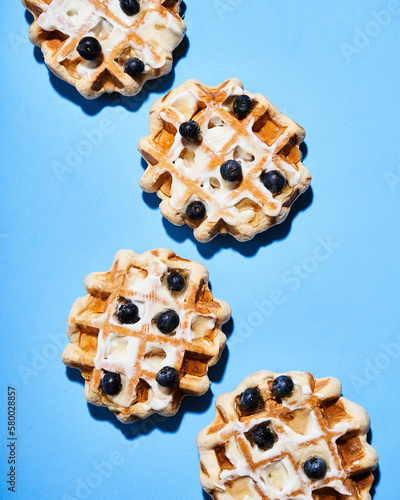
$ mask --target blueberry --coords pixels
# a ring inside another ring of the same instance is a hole
[[[326,462],[322,459],[317,457],[312,457],[304,463],[303,468],[305,473],[309,478],[314,480],[321,479],[326,475],[327,470],[327,466]]]
[[[156,379],[157,383],[163,387],[170,387],[175,386],[177,382],[179,377],[176,369],[172,367],[166,366],[165,365],[158,373],[156,377]]]
[[[101,381],[101,390],[108,395],[114,396],[120,392],[122,388],[120,373],[106,372],[103,377]]]
[[[169,274],[167,278],[167,282],[169,289],[175,292],[179,292],[182,291],[185,286],[185,280],[182,275],[177,272],[173,272]]]
[[[175,311],[171,310],[167,310],[159,315],[157,319],[157,326],[159,330],[163,333],[172,333],[178,326],[180,322],[179,316]]]
[[[285,375],[281,375],[276,378],[273,382],[272,391],[274,395],[280,398],[284,398],[290,396],[293,390],[294,386],[293,380],[289,376]]]
[[[129,76],[133,77],[141,75],[144,71],[145,68],[144,64],[140,59],[136,58],[131,58],[126,61],[124,67],[125,71]]]
[[[189,140],[193,140],[197,138],[200,134],[200,128],[196,121],[188,121],[182,123],[179,128],[179,132],[182,137]]]
[[[221,165],[220,170],[221,175],[223,179],[229,182],[235,182],[239,180],[242,176],[242,169],[241,164],[234,160],[227,160]]]
[[[265,171],[261,174],[261,180],[266,188],[273,194],[280,193],[284,188],[286,184],[285,178],[279,171],[275,170]]]
[[[140,5],[138,1],[136,0],[120,0],[120,6],[122,10],[126,15],[131,16],[137,14],[140,10]]]
[[[119,321],[123,324],[133,324],[139,321],[140,319],[138,313],[139,313],[138,308],[134,303],[130,302],[123,305],[121,305],[118,311],[118,317]]]
[[[77,46],[77,51],[82,58],[86,60],[94,60],[100,55],[102,51],[102,47],[100,43],[97,39],[93,37],[88,36],[81,39]]]
[[[206,214],[206,209],[204,204],[200,201],[193,201],[187,206],[186,213],[187,217],[192,220],[196,221],[200,220],[204,218]]]
[[[250,112],[252,108],[253,104],[253,103],[250,97],[244,94],[237,97],[236,98],[233,103],[233,109],[234,113],[240,120],[245,118]]]
[[[274,436],[270,428],[265,425],[260,425],[256,427],[251,431],[251,438],[258,447],[262,449],[268,449],[272,447],[274,443]]]
[[[247,388],[240,396],[240,405],[243,410],[252,410],[258,407],[259,404],[261,400],[261,396],[258,390],[254,388]]]

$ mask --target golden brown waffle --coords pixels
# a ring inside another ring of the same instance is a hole
[[[156,192],[161,199],[160,211],[172,224],[181,225],[185,223],[194,228],[194,236],[198,241],[207,242],[220,233],[229,233],[240,241],[250,240],[256,234],[284,220],[292,204],[300,194],[308,188],[311,179],[308,170],[302,165],[299,144],[304,140],[305,132],[301,127],[280,112],[263,95],[246,93],[240,80],[233,78],[216,87],[207,87],[194,80],[189,80],[179,87],[172,90],[164,97],[155,102],[150,111],[150,135],[141,139],[137,147],[149,165],[140,181],[141,188],[148,192]],[[271,170],[278,171],[287,180],[284,189],[278,194],[272,194],[261,181],[261,174]],[[234,160],[240,163],[243,173],[241,181],[234,183],[228,182],[221,177],[220,168],[226,160]],[[253,106],[249,114],[240,120],[233,112],[233,103],[236,97],[245,94],[251,98]],[[179,131],[180,125],[187,121],[196,121],[202,131],[198,139],[192,141],[182,137]],[[206,215],[202,220],[192,221],[186,214],[187,206],[194,201],[200,201],[205,205]]]
[[[141,0],[139,14],[129,16],[124,13],[120,6],[119,0],[22,0],[23,5],[34,15],[34,21],[30,28],[30,40],[42,49],[46,65],[60,78],[75,86],[84,97],[91,99],[97,97],[105,92],[117,92],[129,96],[137,94],[147,80],[161,76],[169,72],[172,66],[172,52],[181,41],[186,31],[186,26],[179,15],[180,0]],[[99,57],[92,61],[85,60],[77,52],[77,45],[86,35],[96,38],[102,46],[102,51]],[[129,58],[138,58],[145,64],[144,72],[138,76],[131,77],[125,72],[124,65]]]
[[[309,373],[297,372],[286,373],[295,384],[291,396],[279,398],[272,393],[272,384],[279,375],[269,371],[260,371],[246,378],[233,392],[220,395],[216,402],[216,416],[212,424],[200,432],[197,441],[200,457],[202,487],[216,500],[248,500],[252,499],[277,500],[369,500],[373,476],[371,472],[377,465],[378,459],[376,452],[367,442],[366,435],[370,425],[369,416],[364,409],[341,396],[341,383],[332,377],[316,379]],[[311,479],[305,474],[304,463],[312,457],[323,459],[327,465],[326,474],[320,479]],[[254,429],[261,425],[268,427],[273,435],[273,445],[267,449],[260,449],[252,438]],[[257,389],[261,398],[256,409],[244,410],[240,403],[240,395],[248,388]]]
[[[107,406],[123,423],[146,417],[155,412],[168,416],[175,414],[184,395],[201,395],[208,390],[210,382],[207,375],[208,367],[217,362],[227,339],[220,327],[230,318],[230,308],[225,302],[214,299],[208,287],[208,273],[205,267],[197,262],[183,259],[166,249],[157,249],[139,255],[129,250],[122,250],[117,253],[111,271],[104,273],[92,273],[84,280],[88,295],[77,299],[71,310],[68,323],[68,333],[70,341],[63,353],[62,359],[66,365],[79,369],[85,379],[85,397],[91,404]],[[179,326],[170,334],[162,333],[157,327],[157,317],[166,310],[173,310],[179,315]],[[123,388],[116,395],[110,396],[103,391],[101,382],[106,372],[119,374]],[[179,376],[178,382],[172,387],[162,387],[156,380],[157,373],[165,366],[175,367]],[[137,306],[140,320],[133,324],[122,324],[118,315],[119,308],[130,301]],[[184,278],[184,287],[180,292],[170,290],[167,279],[174,271]]]

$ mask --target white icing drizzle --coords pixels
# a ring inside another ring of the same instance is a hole
[[[302,381],[295,384],[294,395],[281,401],[283,405],[291,410],[305,409],[309,412],[307,425],[304,433],[297,433],[281,419],[274,417],[255,418],[246,424],[237,420],[230,422],[217,433],[218,441],[226,444],[226,456],[234,466],[234,469],[223,469],[219,476],[220,481],[213,484],[222,491],[225,491],[227,482],[243,477],[251,478],[265,497],[277,500],[313,500],[312,492],[323,487],[332,488],[342,495],[352,495],[344,483],[347,478],[346,472],[336,464],[341,464],[336,441],[348,431],[351,425],[347,422],[337,423],[332,429],[322,428],[319,423],[315,406],[308,403],[312,393],[311,387]],[[278,438],[271,449],[263,450],[250,443],[245,435],[252,428],[266,422]],[[312,456],[317,456],[323,458],[327,464],[328,469],[324,479],[311,481],[305,474],[301,465]],[[239,442],[246,443],[255,469],[247,462],[239,446]],[[297,472],[294,468],[291,459],[300,466]],[[261,498],[255,489],[253,498]],[[324,399],[322,394],[313,394],[320,399]],[[229,499],[234,497],[226,493],[224,498]],[[264,461],[268,461],[267,467]]]
[[[173,366],[179,373],[184,357],[185,351],[196,351],[192,342],[198,332],[193,332],[193,325],[198,321],[202,320],[203,329],[202,334],[206,336],[215,328],[217,317],[212,314],[203,314],[194,309],[186,300],[189,287],[178,296],[173,296],[163,283],[162,278],[168,270],[168,266],[158,258],[154,256],[146,269],[147,275],[132,271],[126,276],[124,287],[115,291],[106,312],[91,324],[99,330],[97,351],[94,361],[95,369],[121,373],[122,389],[116,396],[107,396],[114,403],[128,408],[136,397],[136,387],[139,379],[145,380],[150,387],[148,400],[142,405],[147,410],[161,411],[171,404],[173,389],[161,387],[155,380],[158,371],[165,366]],[[160,313],[169,309],[173,310],[180,316],[180,324],[172,336],[162,334],[154,323],[154,319]],[[120,325],[117,314],[120,303],[120,296],[132,302],[138,307],[140,320],[136,323]],[[149,354],[158,352],[165,356],[152,358]],[[104,331],[104,327],[111,330],[107,335]],[[113,327],[120,332],[112,332]],[[202,339],[203,343],[208,343],[207,339]],[[144,356],[140,352],[144,350]]]
[[[220,117],[219,108],[231,112],[229,107],[215,100],[207,104],[207,117],[203,116],[201,122],[201,144],[185,141],[178,132],[175,136],[174,142],[164,161],[155,167],[157,178],[165,171],[171,170],[172,174],[171,196],[169,202],[173,209],[184,212],[188,204],[197,198],[196,196],[188,197],[188,183],[194,182],[201,191],[200,198],[206,206],[208,220],[215,223],[222,218],[226,223],[233,225],[238,221],[246,223],[255,218],[254,206],[242,208],[235,206],[244,199],[250,199],[269,216],[275,216],[280,213],[282,205],[260,182],[259,177],[263,170],[281,170],[291,188],[300,182],[301,174],[281,157],[278,167],[272,160],[276,152],[282,148],[289,137],[284,133],[269,147],[253,131],[254,119],[249,121],[245,134],[240,134]],[[184,91],[175,97],[165,111],[161,111],[160,116],[165,122],[170,123],[178,130],[181,123],[188,120],[197,110],[202,97],[191,89]],[[250,178],[268,200],[268,205],[261,203],[257,196],[248,190],[239,188],[223,179],[220,174],[220,165],[228,159],[235,159],[241,164],[244,178]],[[225,99],[243,94],[243,89],[237,85],[230,85],[222,89]],[[230,142],[228,150],[214,170],[210,170],[211,161]],[[177,175],[173,175],[172,164],[177,171]],[[191,153],[183,155],[185,149]]]
[[[119,0],[97,0],[102,9],[96,10],[96,0],[52,0],[51,4],[40,3],[39,7],[42,11],[38,18],[38,24],[43,30],[50,31],[57,30],[68,37],[60,51],[57,58],[59,63],[66,59],[75,59],[80,57],[76,50],[77,43],[85,36],[92,36],[98,39],[102,46],[102,52],[106,62],[112,57],[114,48],[133,33],[135,33],[134,39],[128,40],[126,45],[144,62],[146,71],[163,67],[175,47],[180,43],[184,34],[175,16],[155,0],[140,1],[141,9],[139,15],[127,16],[121,9]],[[77,66],[76,71],[82,78],[91,77],[100,65],[100,61],[88,61],[82,60]],[[71,44],[71,40],[77,38],[76,43]]]

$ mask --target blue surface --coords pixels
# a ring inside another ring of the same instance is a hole
[[[400,13],[384,14],[382,10],[400,11],[400,2],[361,0],[351,2],[289,1],[196,0],[188,3],[187,16],[189,48],[170,74],[158,83],[150,83],[138,98],[86,101],[73,88],[50,75],[39,53],[27,40],[28,25],[23,7],[17,2],[2,2],[1,109],[3,215],[0,230],[2,260],[2,351],[5,358],[1,403],[1,498],[36,499],[203,499],[195,439],[198,432],[213,420],[215,395],[234,389],[243,378],[259,369],[311,371],[315,376],[337,376],[343,383],[343,395],[367,408],[372,418],[372,443],[380,454],[380,476],[374,500],[394,499],[398,493],[399,451],[391,444],[398,439],[400,332],[399,284],[400,146],[398,137],[400,64],[398,60]],[[105,410],[87,405],[78,371],[66,370],[59,357],[67,340],[64,327],[74,298],[84,294],[83,279],[91,271],[107,271],[118,248],[131,248],[139,252],[158,247],[169,247],[185,258],[199,260],[209,268],[214,295],[229,302],[233,311],[233,329],[220,364],[210,370],[212,389],[202,398],[186,398],[176,418],[151,418],[141,423],[124,426]],[[242,79],[248,91],[264,93],[277,107],[306,128],[308,153],[304,162],[313,175],[312,188],[297,202],[288,221],[247,243],[220,237],[208,244],[195,243],[189,228],[175,227],[161,218],[156,196],[143,195],[137,183],[144,169],[135,143],[147,130],[149,106],[167,90],[193,77],[214,86],[234,75]],[[5,397],[7,384],[16,386],[18,393],[18,489],[15,495],[6,492]],[[104,129],[95,147],[82,146],[86,134]]]

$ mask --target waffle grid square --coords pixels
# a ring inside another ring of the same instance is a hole
[[[200,432],[197,440],[200,457],[202,486],[216,500],[243,499],[281,500],[370,500],[369,491],[373,481],[372,470],[376,467],[378,459],[375,451],[367,442],[366,435],[370,425],[369,416],[364,409],[342,397],[340,381],[332,377],[316,379],[309,373],[287,372],[294,382],[294,391],[290,397],[281,399],[274,396],[272,390],[272,382],[279,374],[262,370],[245,379],[234,392],[220,395],[216,402],[217,414],[212,424]],[[268,425],[276,439],[270,449],[262,450],[250,439],[251,430],[260,425]],[[303,469],[304,463],[313,456],[322,458],[327,463],[327,473],[322,479],[314,480],[308,478]],[[243,411],[239,403],[241,393],[249,388],[257,388],[263,400],[255,411]]]
[[[216,363],[227,340],[220,327],[230,318],[230,308],[226,303],[213,298],[208,286],[208,274],[204,266],[196,262],[178,258],[171,250],[159,249],[139,255],[126,250],[117,253],[112,269],[107,273],[93,273],[86,278],[85,285],[90,294],[77,300],[70,313],[68,330],[70,341],[63,354],[63,360],[68,366],[79,368],[86,379],[85,395],[89,402],[105,406],[116,413],[119,419],[126,422],[145,417],[154,412],[172,416],[178,409],[181,400],[185,394],[200,395],[207,391],[210,383],[207,374],[208,367]],[[160,313],[172,309],[179,315],[180,324],[172,334],[164,334],[157,329],[156,319]],[[120,373],[123,389],[115,396],[109,396],[102,391],[100,383],[103,375],[108,371]],[[179,375],[179,384],[171,388],[161,387],[156,380],[157,372],[165,366],[173,366]],[[118,318],[118,307],[127,302],[133,302],[138,308],[140,320],[133,324],[121,324]],[[178,293],[171,291],[165,283],[169,272],[178,272],[186,279],[185,289]]]
[[[306,134],[301,127],[280,112],[263,95],[246,93],[239,79],[230,79],[218,87],[207,87],[194,80],[190,80],[172,91],[153,105],[150,114],[150,134],[139,141],[139,150],[149,165],[139,183],[146,192],[156,192],[161,199],[160,211],[171,222],[178,225],[186,223],[194,228],[194,237],[205,243],[220,233],[229,233],[241,241],[249,240],[256,234],[279,222],[283,221],[296,198],[307,189],[311,179],[308,170],[302,165],[299,145]],[[276,169],[286,178],[286,185],[282,192],[274,195],[264,185],[260,179],[262,172]],[[234,159],[241,164],[243,175],[241,182],[232,183],[225,181],[220,174],[220,167],[225,161]],[[243,94],[251,96],[254,106],[249,115],[240,121],[231,110],[234,98]],[[178,131],[181,124],[186,121],[196,121],[201,129],[200,139],[192,141],[183,138]],[[186,214],[187,204],[196,200],[204,202],[207,214],[203,220],[193,221]]]

